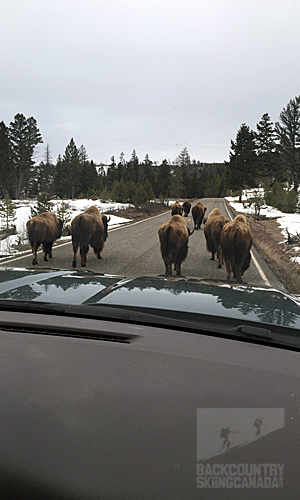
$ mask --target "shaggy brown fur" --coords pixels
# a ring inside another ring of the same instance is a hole
[[[223,260],[222,251],[220,245],[220,241],[221,233],[223,228],[226,223],[230,222],[230,220],[222,215],[221,211],[217,207],[209,213],[204,229],[204,234],[206,239],[206,243],[207,249],[211,254],[211,260],[215,260],[215,254],[217,254],[218,264],[218,268],[222,268]]]
[[[47,255],[52,259],[52,248],[53,242],[61,237],[62,233],[63,222],[60,218],[59,220],[56,215],[50,212],[44,212],[30,219],[26,224],[27,228],[28,236],[29,241],[32,248],[33,255],[33,259],[32,264],[34,265],[38,264],[37,259],[37,251],[39,246],[43,243],[44,257],[44,261],[48,261]]]
[[[185,219],[179,215],[175,215],[169,220],[162,224],[158,231],[161,247],[161,252],[165,265],[165,275],[172,275],[172,264],[174,264],[174,269],[177,275],[181,276],[181,265],[183,261],[187,256],[188,248],[189,233]]]
[[[89,247],[91,245],[98,259],[102,259],[100,253],[103,249],[103,247],[108,235],[107,228],[110,217],[108,218],[100,212],[96,206],[90,207],[81,214],[77,215],[71,222],[71,228],[73,252],[73,259],[72,264],[74,268],[77,266],[76,259],[78,248],[80,248],[81,262],[82,267],[86,267],[86,258]]]
[[[232,271],[234,276],[238,281],[242,281],[242,276],[245,271],[249,267],[251,259],[250,249],[253,243],[253,239],[246,218],[242,215],[238,215],[233,221],[226,224],[223,229],[221,235],[220,243],[226,267],[227,275],[227,279],[230,280],[231,276]]]
[[[190,211],[191,207],[191,203],[187,200],[186,199],[182,205],[183,210],[184,212],[184,216],[187,217]]]
[[[192,215],[194,222],[194,229],[197,230],[201,228],[201,226],[205,212],[207,208],[208,207],[205,207],[201,201],[198,201],[192,208]]]
[[[172,206],[171,204],[171,212],[172,216],[177,214],[182,215],[183,209],[179,202],[180,201],[176,201]]]

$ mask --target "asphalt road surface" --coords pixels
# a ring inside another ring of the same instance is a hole
[[[77,269],[84,269],[102,273],[125,276],[142,275],[164,275],[165,267],[161,256],[158,235],[158,230],[162,223],[171,218],[171,211],[141,221],[109,230],[108,237],[102,252],[102,259],[98,260],[90,247],[87,257],[87,268],[81,268],[79,251],[77,257]],[[207,249],[202,225],[200,230],[194,232],[189,239],[189,248],[187,257],[181,267],[183,276],[202,278],[226,280],[225,264],[220,270],[217,266],[217,261],[210,261],[210,254]],[[262,285],[270,285],[285,291],[284,287],[253,247],[251,264],[243,277],[244,282]],[[47,262],[43,261],[42,251],[38,251],[38,265],[34,268],[72,269],[72,263],[73,255],[71,241],[53,245],[53,258]],[[0,266],[32,267],[32,254],[28,252],[27,254],[2,261]],[[201,199],[207,209],[205,216],[207,216],[213,208],[218,207],[225,216],[233,218],[229,213],[223,198]],[[193,230],[193,221],[191,215],[187,219],[188,226]]]

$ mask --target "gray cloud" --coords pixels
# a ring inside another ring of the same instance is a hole
[[[300,71],[297,62],[300,46],[300,39],[298,35],[299,7],[295,1],[272,0],[241,2],[237,0],[144,0],[75,0],[71,1],[11,0],[0,6],[1,49],[0,118],[8,125],[18,111],[37,119],[45,144],[49,143],[53,158],[62,153],[72,136],[78,146],[84,143],[90,157],[97,162],[105,162],[123,151],[128,159],[134,147],[142,160],[147,152],[152,160],[175,159],[184,145],[188,148],[191,157],[203,161],[222,161],[228,159],[230,141],[244,121],[253,129],[263,113],[268,112],[274,122],[278,119],[280,112],[290,99],[299,94]]]

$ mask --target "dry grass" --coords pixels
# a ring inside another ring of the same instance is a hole
[[[290,293],[300,294],[300,266],[298,263],[291,261],[290,257],[287,250],[287,246],[282,242],[283,238],[277,222],[273,220],[271,221],[256,221],[250,217],[248,219],[254,240],[254,244],[257,249],[263,256],[273,270],[284,284]]]

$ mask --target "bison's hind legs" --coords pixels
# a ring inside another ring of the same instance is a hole
[[[217,252],[218,266],[218,268],[222,268],[223,260],[223,255],[220,245]]]
[[[52,258],[52,245],[53,243],[48,241],[44,241],[46,242],[43,242],[44,256],[44,261],[48,261],[47,255],[50,257],[48,258]]]
[[[165,274],[168,275],[172,275],[172,263],[168,262],[165,261]]]
[[[32,244],[32,250],[33,256],[32,265],[36,265],[38,264],[37,257],[37,252],[39,245],[40,247],[41,242],[37,241]]]
[[[231,263],[230,261],[226,259],[225,262],[227,274],[227,280],[229,281],[231,277],[232,268]]]
[[[72,242],[73,252],[73,256],[72,267],[75,268],[76,268],[77,264],[76,259],[77,258],[78,244],[74,242],[74,239]]]
[[[181,276],[181,265],[177,265],[175,271],[176,269],[176,274],[177,276]]]
[[[86,256],[88,252],[89,248],[89,245],[85,246],[80,246],[81,263],[82,268],[83,267],[86,267]]]

